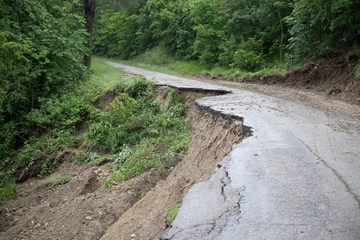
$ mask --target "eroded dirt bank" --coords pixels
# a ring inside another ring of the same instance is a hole
[[[167,211],[173,204],[181,200],[183,196],[192,185],[198,182],[206,180],[215,172],[217,165],[222,159],[231,149],[234,143],[239,142],[248,132],[244,131],[242,119],[218,114],[202,108],[199,105],[193,104],[188,116],[191,120],[191,140],[188,153],[182,161],[175,167],[166,180],[159,181],[154,189],[149,192],[129,210],[122,215],[119,219],[106,233],[101,239],[158,239],[165,229],[165,222]],[[182,92],[183,97],[188,100],[194,97],[193,92]],[[201,92],[194,95],[197,96],[203,95]]]
[[[214,112],[195,104],[194,100],[214,93],[195,91],[183,91],[179,93],[185,100],[189,106],[188,117],[191,121],[191,140],[188,153],[180,163],[172,169],[153,170],[126,182],[116,185],[112,190],[104,187],[106,180],[113,170],[113,166],[106,161],[100,166],[85,165],[81,166],[76,165],[71,158],[76,150],[68,150],[66,154],[68,157],[54,174],[71,173],[72,177],[69,182],[51,189],[40,186],[40,179],[33,178],[19,185],[19,195],[9,203],[0,216],[0,239],[144,239],[158,239],[165,229],[165,220],[168,209],[175,203],[181,200],[187,189],[195,183],[206,180],[215,172],[217,165],[231,149],[234,143],[241,141],[244,136],[249,133],[248,129],[242,125],[242,119]],[[159,87],[157,93],[157,99],[166,107],[168,87]]]

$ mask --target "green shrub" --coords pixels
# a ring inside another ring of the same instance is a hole
[[[147,98],[153,97],[155,86],[154,82],[152,82],[141,76],[141,77],[130,78],[126,78],[119,82],[114,88],[116,93],[127,93],[130,97],[134,98],[145,97],[149,97]]]
[[[239,68],[242,70],[253,72],[262,68],[263,64],[264,64],[264,60],[261,55],[256,54],[255,52],[251,51],[238,50],[234,55],[234,63],[230,66],[234,68]]]
[[[84,152],[86,153],[81,153],[76,156],[75,160],[78,165],[86,164],[90,162],[94,161],[101,157],[98,153],[94,152]]]
[[[107,148],[114,152],[121,151],[112,163],[117,164],[117,170],[109,180],[106,186],[112,186],[112,181],[125,181],[146,171],[152,168],[156,168],[174,164],[185,154],[190,140],[189,133],[189,122],[184,118],[186,107],[175,91],[169,91],[170,107],[166,112],[159,112],[159,103],[155,101],[144,101],[144,98],[137,98],[137,104],[136,113],[126,118],[127,120],[123,122],[117,122],[115,127],[108,123],[107,129],[112,129],[111,132],[115,132],[119,130],[116,135],[116,149],[111,147],[115,145],[108,145],[97,142],[97,144]],[[126,134],[120,135],[119,133],[120,129],[124,133],[132,134],[131,138]],[[107,140],[114,137],[109,133]],[[108,112],[104,114],[112,114]]]
[[[92,106],[102,90],[109,90],[108,85],[99,83],[100,76],[96,76],[96,83],[83,83],[76,86],[71,84],[59,91],[59,95],[41,99],[41,107],[32,111],[26,115],[21,125],[11,121],[0,126],[0,154],[4,161],[0,161],[0,188],[7,192],[7,184],[13,180],[14,175],[20,180],[24,180],[28,175],[29,170],[36,168],[36,174],[42,177],[54,172],[57,166],[62,160],[57,152],[80,146],[82,142],[86,141],[86,151],[77,155],[74,159],[77,164],[97,164],[106,159],[112,161],[118,167],[105,186],[111,186],[114,181],[125,181],[150,169],[167,166],[173,166],[186,153],[189,140],[189,122],[185,118],[186,106],[174,90],[169,92],[170,107],[166,112],[160,111],[160,103],[154,99],[155,84],[142,77],[130,78],[117,82],[113,79],[108,80],[116,93],[115,99],[102,111]],[[50,187],[69,180],[65,176],[58,181],[54,179],[43,183]],[[77,130],[78,124],[86,120],[86,130],[79,134]],[[23,141],[22,145],[17,145],[19,138]],[[110,75],[117,79],[118,75],[114,73]],[[104,150],[107,154],[101,154],[99,150]],[[17,151],[17,155],[13,155]]]
[[[17,194],[17,191],[16,184],[12,182],[8,183],[7,183],[0,188],[0,211],[2,210],[3,204],[4,206],[9,199]]]

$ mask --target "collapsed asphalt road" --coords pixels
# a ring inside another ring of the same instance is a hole
[[[245,91],[231,89],[201,82],[112,63],[107,63],[132,73],[143,75],[148,78],[153,78],[158,84],[183,89],[200,89],[208,91],[220,91],[229,94],[199,99],[197,103],[212,110],[244,118],[244,124],[251,127],[253,134],[234,147],[232,151],[222,161],[219,168],[209,181],[199,183],[193,186],[183,198],[182,205],[174,222],[163,234],[162,239],[360,239],[360,119],[346,117],[290,101]]]

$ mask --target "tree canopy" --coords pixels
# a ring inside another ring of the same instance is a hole
[[[1,167],[16,150],[25,144],[34,131],[29,122],[29,116],[34,110],[39,109],[42,103],[62,92],[66,86],[78,81],[85,79],[87,70],[84,64],[84,57],[87,53],[86,44],[87,34],[85,30],[83,13],[78,11],[82,7],[78,1],[38,0],[0,0],[0,151]]]
[[[0,56],[0,84],[2,104],[1,110],[5,112],[5,117],[12,119],[22,116],[37,106],[38,100],[58,91],[60,87],[71,81],[80,78],[84,73],[83,56],[85,52],[85,47],[84,45],[86,33],[83,29],[83,18],[76,14],[72,13],[75,3],[69,2],[30,0],[2,0],[0,3]]]

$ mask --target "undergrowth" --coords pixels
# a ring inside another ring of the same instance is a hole
[[[104,161],[112,161],[116,166],[116,170],[107,183],[109,187],[116,181],[124,181],[152,168],[174,165],[186,152],[189,139],[189,125],[184,116],[186,107],[174,90],[170,92],[169,101],[170,108],[165,112],[161,110],[160,103],[154,100],[155,84],[142,77],[128,78],[121,78],[122,72],[105,64],[100,59],[94,59],[92,73],[89,81],[70,83],[61,90],[59,94],[41,100],[41,106],[25,116],[21,123],[1,119],[0,132],[0,207],[16,193],[16,182],[21,182],[30,177],[44,177],[55,171],[57,166],[63,160],[59,152],[73,148],[77,154],[71,159],[78,164],[98,164]],[[97,108],[95,102],[107,91],[115,91],[115,99],[103,110]],[[86,129],[80,129],[80,125],[84,125]]]
[[[151,168],[161,167],[173,164],[180,159],[186,152],[189,140],[189,131],[188,122],[185,118],[185,113],[186,107],[173,90],[169,94],[170,108],[165,112],[161,111],[159,102],[153,99],[155,87],[154,84],[141,77],[136,78],[130,78],[120,82],[115,88],[117,96],[114,100],[107,108],[106,112],[95,111],[91,117],[87,139],[98,147],[103,150],[107,150],[115,154],[113,162],[117,165],[117,170],[111,177],[106,186],[111,186],[114,181],[125,181]]]

